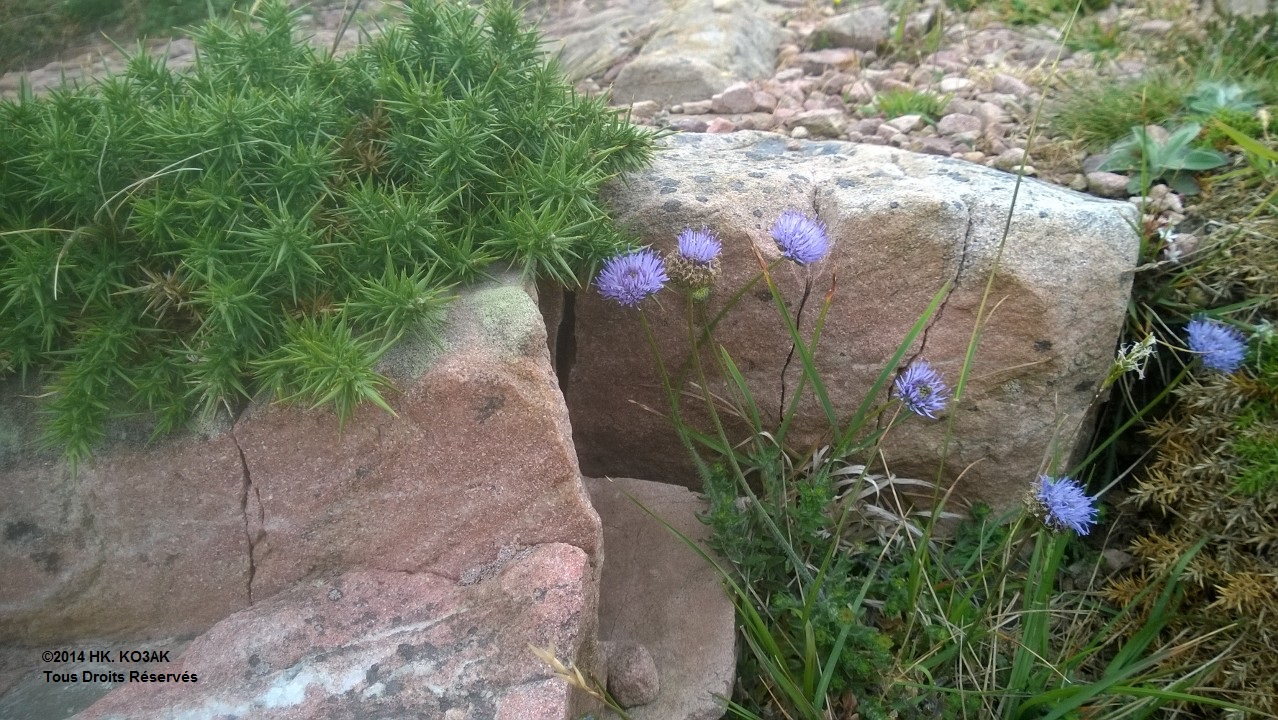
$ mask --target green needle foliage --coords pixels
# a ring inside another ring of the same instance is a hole
[[[480,9],[452,3],[410,0],[403,23],[340,60],[297,40],[297,13],[276,0],[267,0],[255,16],[211,23],[195,32],[199,61],[190,73],[172,73],[160,61],[139,53],[124,72],[95,85],[0,101],[0,374],[39,375],[48,442],[75,460],[88,456],[113,418],[146,413],[160,434],[180,427],[197,412],[236,411],[264,388],[280,399],[333,405],[342,420],[363,400],[385,407],[386,380],[373,369],[380,354],[404,333],[436,325],[456,283],[473,279],[494,262],[511,263],[534,275],[572,286],[627,243],[597,200],[602,184],[650,162],[652,138],[609,109],[604,99],[578,98],[538,51],[539,39],[508,0],[493,0]]]

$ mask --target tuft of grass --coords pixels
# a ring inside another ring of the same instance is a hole
[[[938,95],[931,92],[901,88],[887,91],[876,96],[874,103],[875,108],[889,119],[910,115],[919,115],[929,122],[935,123],[942,115],[952,96],[947,95]]]
[[[1096,80],[1085,80],[1067,88],[1058,101],[1050,119],[1051,125],[1056,132],[1073,138],[1092,150],[1100,151],[1129,135],[1133,127],[1164,123],[1180,111],[1191,88],[1190,80],[1165,72],[1153,72],[1140,78],[1118,83]]]

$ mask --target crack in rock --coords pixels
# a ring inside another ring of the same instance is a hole
[[[256,572],[256,563],[255,552],[257,541],[260,537],[264,523],[264,508],[262,504],[259,490],[253,485],[245,454],[232,429],[231,436],[235,443],[241,464],[242,472],[242,485],[240,503],[246,541],[248,545],[248,574],[246,583],[247,597],[249,605],[253,605],[253,584]],[[250,491],[252,493],[257,504],[258,524],[258,533],[251,532],[248,509]]]

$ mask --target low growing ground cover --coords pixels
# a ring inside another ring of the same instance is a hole
[[[492,3],[483,15],[466,6],[421,1],[409,4],[406,22],[339,60],[295,38],[296,15],[279,2],[262,3],[258,16],[210,24],[198,32],[200,60],[190,73],[173,73],[145,54],[96,86],[0,102],[0,297],[0,375],[17,374],[43,385],[48,442],[76,460],[86,457],[114,418],[142,412],[154,418],[157,434],[180,427],[196,413],[235,412],[258,391],[334,407],[341,419],[361,400],[383,405],[387,383],[373,368],[382,352],[405,332],[430,332],[455,283],[473,278],[492,262],[512,262],[529,274],[571,284],[627,242],[597,202],[598,187],[619,173],[645,165],[652,148],[650,137],[595,100],[575,97],[553,67],[542,64],[535,37],[510,3]]]

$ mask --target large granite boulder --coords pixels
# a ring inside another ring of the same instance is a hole
[[[722,273],[708,306],[711,316],[758,271],[754,249],[771,261],[781,255],[769,232],[774,220],[789,207],[821,217],[835,246],[826,261],[810,268],[815,283],[803,322],[807,334],[823,297],[838,277],[817,360],[835,407],[846,422],[913,323],[946,281],[955,286],[907,356],[928,359],[952,387],[959,373],[1012,201],[1015,176],[964,162],[871,145],[795,141],[770,134],[743,132],[729,135],[681,135],[668,139],[651,169],[611,188],[609,203],[620,223],[631,225],[644,242],[669,251],[683,228],[708,225],[723,239]],[[881,451],[897,475],[935,480],[947,430],[953,431],[941,480],[947,484],[962,475],[958,495],[1004,507],[1019,501],[1028,482],[1054,457],[1068,459],[1114,354],[1138,252],[1138,239],[1126,220],[1130,207],[1027,179],[1021,186],[987,309],[992,311],[972,368],[964,401],[949,422],[914,419],[888,434]],[[590,476],[634,476],[695,485],[691,464],[664,416],[667,402],[635,311],[603,299],[593,287],[575,295],[573,333],[560,332],[559,357],[573,363],[560,369],[583,471]],[[756,286],[720,324],[715,338],[731,354],[773,425],[780,402],[782,369],[791,346],[770,295]],[[643,304],[668,367],[677,368],[688,357],[684,302],[671,292]],[[809,399],[791,440],[802,448],[827,443],[825,417]],[[773,274],[794,312],[808,272],[785,262]],[[785,379],[792,394],[797,384],[797,357]],[[731,396],[719,380],[713,390]]]
[[[547,354],[545,333],[535,301],[515,276],[467,288],[450,308],[441,347],[422,340],[401,342],[382,363],[401,391],[388,397],[398,416],[362,406],[341,431],[330,410],[254,402],[234,423],[145,445],[146,432],[116,428],[116,441],[73,479],[61,460],[27,451],[35,434],[29,390],[10,385],[0,397],[0,486],[6,499],[0,515],[0,643],[47,647],[86,638],[134,640],[196,635],[232,613],[324,573],[353,571],[428,572],[456,580],[474,580],[492,572],[495,562],[529,546],[559,542],[581,548],[595,568],[601,559],[601,527],[579,476],[567,415]]]
[[[650,99],[664,105],[707,99],[735,82],[770,77],[774,71],[781,34],[779,27],[763,15],[765,8],[752,0],[738,0],[720,5],[709,0],[687,0],[663,14],[655,31],[632,61],[622,68],[612,86],[613,100],[621,105]]]
[[[590,706],[533,653],[528,646],[553,647],[561,657],[579,657],[593,647],[598,588],[589,556],[578,547],[555,543],[526,548],[495,569],[492,576],[469,585],[432,573],[356,571],[301,584],[225,619],[197,638],[175,662],[146,668],[147,673],[188,679],[165,682],[128,682],[77,716],[81,720],[260,718],[264,720],[359,720],[376,717],[435,718],[441,720],[573,720]]]

